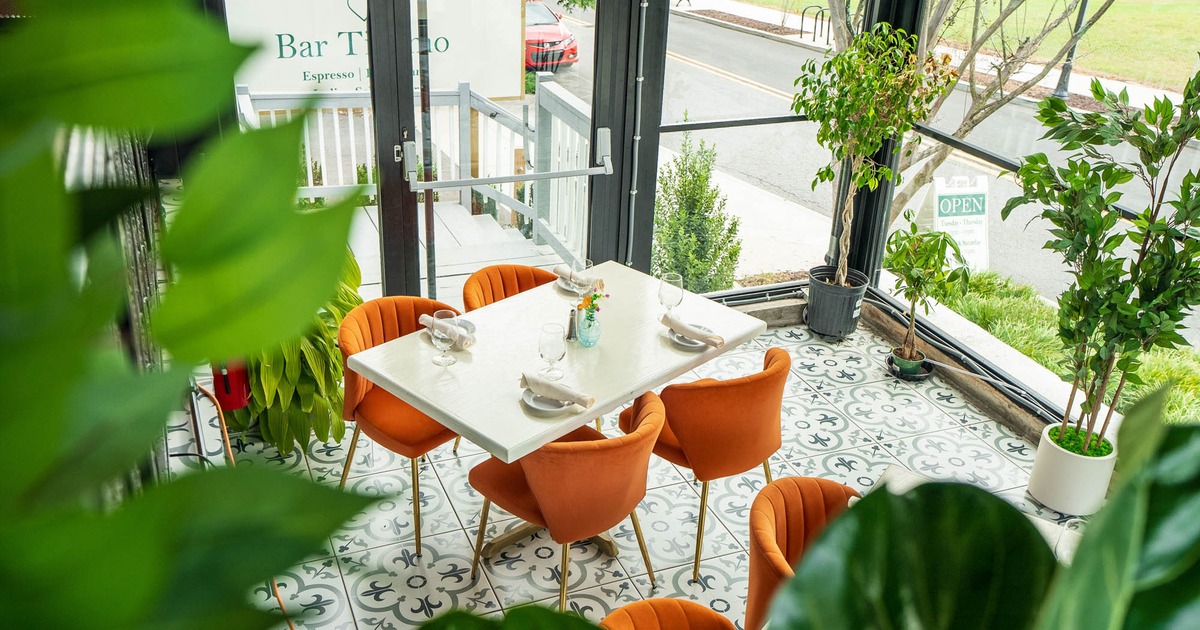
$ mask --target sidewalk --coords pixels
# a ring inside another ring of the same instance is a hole
[[[806,207],[765,190],[718,169],[713,172],[712,181],[727,200],[725,211],[739,219],[739,235],[743,245],[735,274],[737,278],[768,272],[803,270],[824,263],[824,257],[829,245],[831,230],[830,218]],[[670,162],[678,153],[660,147],[659,158],[660,167]]]
[[[732,0],[689,0],[668,0],[672,6],[672,12],[680,14],[693,14],[698,11],[718,11],[769,24],[800,30],[802,34],[785,36],[764,34],[764,36],[787,41],[813,49],[827,50],[826,36],[822,26],[813,18],[814,12],[810,11],[804,19],[794,12],[785,13],[780,10]],[[1165,96],[1177,104],[1183,99],[1181,94],[1106,78],[1099,78],[1107,90],[1119,92],[1123,89],[1128,90],[1130,105],[1141,108],[1159,97]],[[1091,97],[1091,82],[1095,77],[1073,70],[1068,81],[1069,93],[1087,97]],[[1011,78],[1015,81],[1025,81],[1041,72],[1044,66],[1033,64],[1028,64]],[[990,74],[998,58],[980,54],[976,58],[976,70]],[[1056,88],[1059,76],[1059,68],[1054,68],[1036,85],[1051,90]],[[949,47],[940,46],[935,48],[936,52],[950,54],[957,64],[966,53]],[[705,20],[715,20],[709,16],[694,15]],[[796,9],[803,9],[798,2]]]

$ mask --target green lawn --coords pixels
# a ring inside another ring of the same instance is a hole
[[[1079,47],[1076,68],[1085,72],[1110,76],[1138,84],[1180,92],[1186,82],[1200,67],[1200,0],[1116,0],[1103,17],[1085,37]],[[1028,0],[1010,22],[1026,32],[1039,29],[1052,9],[1064,6],[1064,0]],[[1060,48],[1069,36],[1075,24],[1074,16],[1044,42],[1042,50],[1047,57]],[[947,38],[964,43],[970,34],[970,14],[964,10],[959,26],[948,29]],[[815,2],[788,2],[784,0],[748,0],[752,4],[777,8],[786,5],[791,11]],[[998,2],[986,2],[987,10],[996,13]],[[1102,4],[1103,0],[1089,0],[1089,11]]]
[[[1040,299],[1035,289],[1014,282],[991,271],[973,275],[969,294],[943,300],[948,306],[1000,339],[1061,376],[1070,373],[1064,367],[1066,356],[1056,335],[1056,310]],[[1118,406],[1118,411],[1123,411],[1138,398],[1170,381],[1176,383],[1168,398],[1167,421],[1175,423],[1200,419],[1200,352],[1186,348],[1175,350],[1155,349],[1145,355],[1140,373],[1144,386],[1127,385]],[[1066,400],[1052,401],[1063,406]]]

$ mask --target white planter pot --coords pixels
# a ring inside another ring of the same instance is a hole
[[[1047,507],[1066,514],[1083,516],[1093,514],[1102,507],[1115,466],[1117,453],[1115,445],[1112,453],[1103,457],[1088,457],[1065,450],[1050,439],[1049,430],[1061,424],[1055,423],[1044,428],[1037,450],[1028,488],[1031,496]]]

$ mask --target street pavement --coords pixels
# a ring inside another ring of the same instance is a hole
[[[790,255],[777,244],[791,236],[807,250],[816,241],[809,232],[816,229],[827,233],[832,204],[831,186],[810,187],[815,171],[828,160],[828,153],[815,143],[815,126],[807,124],[784,124],[693,132],[693,139],[716,144],[718,181],[729,200],[727,209],[742,218],[743,225],[767,226],[743,232],[743,261],[738,274],[802,268],[801,263],[820,258],[809,251],[795,251]],[[789,113],[795,80],[802,62],[822,56],[821,51],[720,26],[673,10],[669,25],[667,62],[662,122],[696,121],[771,116]],[[1045,223],[1037,218],[1038,208],[1019,208],[1008,221],[1001,221],[998,210],[1020,190],[1009,178],[999,177],[1001,169],[958,152],[937,170],[940,177],[988,175],[989,183],[989,243],[991,268],[1037,288],[1051,300],[1071,281],[1057,256],[1041,248],[1047,237]],[[1042,128],[1035,118],[1036,102],[1019,99],[997,111],[968,136],[969,141],[1014,160],[1037,151],[1057,156],[1054,143],[1041,140]],[[582,63],[557,73],[556,79],[579,97],[590,103],[594,44],[592,11],[577,11],[566,16],[580,43]],[[955,90],[930,126],[950,132],[957,126],[970,101],[963,90]],[[1143,208],[1149,196],[1131,184],[1122,203],[1135,211]],[[1200,149],[1193,145],[1183,154],[1177,172],[1200,168]],[[670,151],[679,151],[683,134],[663,134],[660,144]],[[722,11],[737,12],[730,0],[695,0],[694,8],[720,1]],[[1076,73],[1072,78],[1072,91],[1086,92],[1088,78]],[[1189,337],[1199,338],[1200,322],[1189,321]],[[1117,156],[1131,160],[1137,155],[1127,148]],[[923,201],[925,193],[915,195],[913,205]],[[925,138],[922,146],[931,146],[934,141]],[[805,219],[798,222],[792,216],[798,213]]]

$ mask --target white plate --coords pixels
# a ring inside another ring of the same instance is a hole
[[[668,329],[667,335],[670,340],[681,347],[692,350],[698,350],[708,347],[704,342],[691,339],[684,336],[672,329]],[[699,330],[710,333],[713,332],[712,329],[700,325],[692,324],[693,327]]]
[[[569,293],[577,294],[573,286],[560,276],[556,280],[557,287]]]
[[[573,403],[546,398],[533,393],[530,389],[527,388],[522,391],[522,402],[529,408],[534,411],[547,414],[560,412],[570,407]]]

